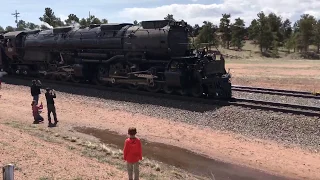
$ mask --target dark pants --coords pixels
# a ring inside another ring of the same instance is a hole
[[[38,115],[34,116],[34,123],[38,123],[44,121],[44,119],[40,114],[36,114]]]
[[[51,112],[52,112],[54,119],[55,123],[57,123],[58,122],[56,112],[55,106],[52,104],[47,104],[48,116],[48,120],[51,125],[51,115],[50,117]]]
[[[36,101],[36,106],[38,103],[39,99],[39,95],[35,95],[34,97],[33,95],[33,100]]]

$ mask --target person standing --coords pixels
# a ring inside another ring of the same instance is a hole
[[[41,89],[40,91],[41,87],[41,83],[40,80],[36,81],[37,80],[32,80],[31,91],[31,95],[33,96],[33,100],[37,102],[36,103],[37,105],[39,100],[39,96],[41,93]]]
[[[5,74],[6,75],[8,74],[4,71],[3,70],[2,68],[0,71],[0,90],[1,88],[2,78]]]
[[[57,118],[55,105],[54,98],[56,98],[56,94],[54,89],[46,88],[46,92],[45,95],[47,103],[48,118],[49,124],[48,126],[51,127],[53,125],[56,126],[56,125],[58,122]],[[54,124],[53,124],[52,124],[51,119],[51,113],[53,114],[54,120]]]
[[[142,147],[140,139],[135,136],[137,132],[136,129],[137,128],[132,127],[128,129],[128,134],[130,137],[125,140],[123,152],[123,157],[124,159],[127,163],[127,168],[129,180],[134,180],[139,180],[139,161],[142,160]],[[133,172],[134,174],[134,179],[133,178]]]
[[[1,69],[0,74],[0,91],[2,88],[2,77],[7,74],[4,70],[3,72],[3,69]],[[1,94],[0,97],[1,99]]]

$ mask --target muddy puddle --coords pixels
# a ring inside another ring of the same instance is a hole
[[[151,142],[141,139],[143,148],[143,156],[170,165],[180,168],[196,175],[207,177],[212,177],[211,173],[213,174],[216,180],[281,180],[285,178],[272,175],[253,169],[237,165],[235,165],[215,160],[192,152],[178,147],[173,146],[160,143]],[[108,144],[112,144],[116,145],[119,149],[123,149],[124,141],[127,136],[123,135],[120,135],[115,132],[100,129],[83,127],[75,127],[74,129],[78,132],[94,136],[94,137],[99,138],[101,142]]]

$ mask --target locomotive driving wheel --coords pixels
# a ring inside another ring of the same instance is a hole
[[[197,97],[201,97],[203,95],[204,91],[204,89],[200,83],[197,83],[192,87],[191,92],[192,96]]]
[[[180,95],[185,96],[189,93],[188,92],[186,89],[180,89],[176,91],[180,94]]]
[[[173,93],[174,89],[168,86],[169,85],[164,85],[163,90],[165,93],[169,94]]]
[[[104,81],[103,80],[104,77],[108,77],[109,75],[108,67],[104,66],[105,65],[100,65],[97,70],[97,72],[95,78],[93,80],[95,84],[100,85],[105,85],[108,84]]]
[[[129,84],[128,87],[129,89],[136,90],[140,88],[140,85],[136,84]]]
[[[153,93],[160,91],[161,87],[160,83],[158,83],[153,81],[152,80],[146,88],[149,92],[155,92]]]
[[[70,81],[74,83],[80,83],[80,79],[76,77],[73,75],[70,76]]]

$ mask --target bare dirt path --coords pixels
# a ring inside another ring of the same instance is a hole
[[[308,179],[320,179],[320,154],[307,152],[298,148],[290,149],[272,142],[249,139],[225,132],[214,131],[208,128],[200,128],[190,125],[182,123],[170,121],[166,119],[159,119],[141,115],[126,112],[120,109],[116,110],[106,108],[104,103],[96,98],[90,98],[82,96],[65,94],[58,91],[56,103],[59,121],[60,119],[59,127],[55,128],[56,131],[62,131],[73,127],[86,126],[111,130],[122,134],[126,134],[127,127],[134,126],[138,128],[139,136],[150,141],[159,142],[173,145],[204,154],[215,159],[249,166],[273,173],[278,174],[285,175],[291,178]],[[2,96],[0,106],[1,112],[0,116],[1,120],[7,120],[14,119],[26,123],[32,123],[31,108],[30,106],[31,100],[28,87],[8,85],[4,83],[4,87],[1,91]],[[42,94],[40,101],[45,102]]]

